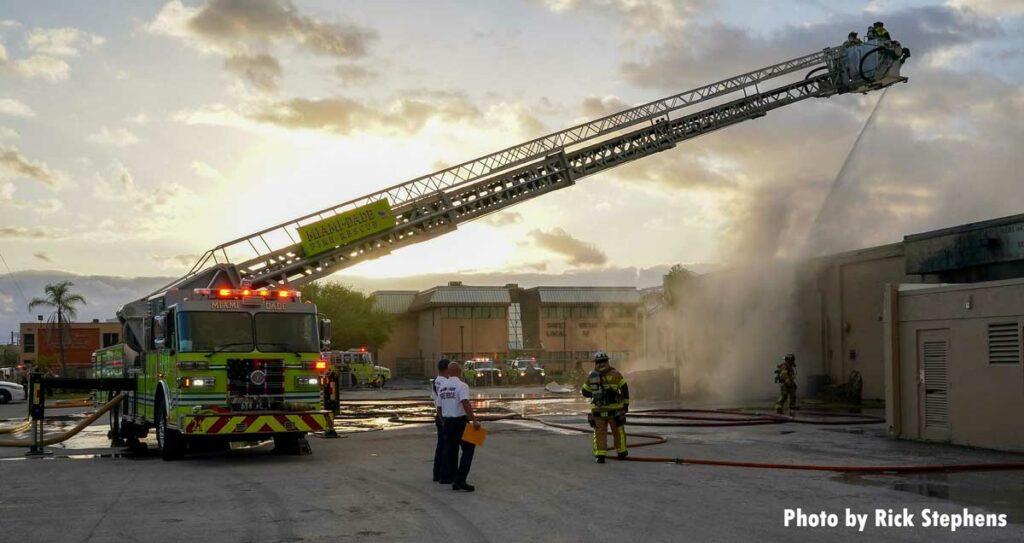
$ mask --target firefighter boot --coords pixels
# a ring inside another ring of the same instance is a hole
[[[600,455],[595,457],[595,462],[599,464],[603,464],[606,463],[606,458],[604,455]]]

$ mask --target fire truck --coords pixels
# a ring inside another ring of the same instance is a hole
[[[124,327],[124,373],[137,383],[120,413],[125,437],[136,441],[154,429],[163,458],[178,458],[194,444],[273,438],[277,447],[292,452],[306,449],[304,435],[330,426],[329,413],[319,409],[320,374],[328,365],[319,352],[329,350],[330,322],[318,316],[315,305],[302,302],[297,287],[353,265],[456,230],[459,225],[565,187],[622,164],[674,148],[679,143],[739,123],[763,117],[771,111],[806,99],[875,91],[908,80],[899,73],[910,52],[893,40],[871,40],[859,45],[828,47],[816,52],[650,102],[525,142],[295,219],[231,241],[207,251],[185,275],[145,297],[123,306],[117,313]]]
[[[320,409],[321,374],[328,364],[320,355],[321,337],[329,337],[329,321],[318,316],[315,305],[302,302],[300,292],[293,289],[254,289],[242,280],[236,289],[215,280],[213,288],[172,288],[146,301],[146,311],[140,318],[130,314],[131,306],[121,308],[126,330],[124,373],[136,379],[137,386],[120,406],[121,434],[130,441],[145,437],[150,429],[155,430],[158,449],[165,460],[179,458],[190,448],[226,447],[231,441],[257,441],[271,439],[280,452],[301,453],[308,450],[305,434],[329,429],[332,423],[329,413]]]

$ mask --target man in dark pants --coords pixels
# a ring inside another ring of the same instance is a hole
[[[442,483],[451,481],[453,490],[475,491],[475,486],[466,483],[476,446],[461,439],[467,424],[472,423],[476,429],[480,427],[469,401],[469,386],[459,379],[462,368],[455,362],[448,364],[447,377],[438,390],[438,394],[443,422],[443,430],[445,437],[444,452],[445,460],[442,473]],[[460,447],[462,452],[460,459],[459,454]]]
[[[440,385],[447,379],[447,372],[450,361],[446,358],[442,358],[438,363],[438,375],[433,381],[431,394],[436,409],[435,422],[437,433],[437,440],[434,457],[433,466],[433,481],[450,484],[450,480],[444,481],[442,477],[444,457],[444,447],[445,437],[442,422],[443,420],[438,393]]]

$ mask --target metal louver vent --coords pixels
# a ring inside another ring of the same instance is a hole
[[[947,343],[943,341],[924,341],[923,346],[924,377],[925,395],[925,425],[929,427],[948,427],[947,347]]]
[[[1010,323],[993,323],[988,325],[988,340],[989,364],[1020,364],[1020,331],[1019,324],[1015,322]]]

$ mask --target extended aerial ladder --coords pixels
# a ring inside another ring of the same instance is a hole
[[[161,309],[162,295],[172,289],[235,287],[243,283],[255,289],[285,285],[298,286],[359,263],[455,230],[458,225],[576,183],[580,179],[674,147],[677,143],[764,115],[770,111],[809,98],[856,92],[866,93],[908,80],[900,75],[900,68],[910,51],[889,40],[858,45],[833,47],[628,109],[554,133],[342,203],[219,245],[205,253],[187,274],[146,297],[123,307],[118,314],[132,329],[131,322]],[[317,254],[305,255],[298,229],[386,199],[395,217],[394,226]],[[706,107],[689,114],[688,109],[700,104]]]

